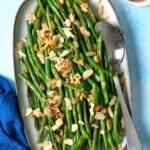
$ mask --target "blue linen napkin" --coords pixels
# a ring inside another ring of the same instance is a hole
[[[2,76],[0,76],[0,150],[28,150],[30,149],[24,134],[24,132],[22,124],[20,117],[18,108],[17,97],[15,92],[9,81],[4,77]]]
[[[150,18],[149,20],[150,12],[150,6],[142,7],[137,7],[132,5],[128,3],[123,0],[111,0],[116,11],[120,21],[121,27],[124,33],[125,42],[127,50],[128,61],[129,67],[129,71],[131,82],[132,109],[132,113],[133,121],[143,146],[143,150],[150,150]]]

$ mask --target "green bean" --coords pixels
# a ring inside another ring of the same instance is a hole
[[[113,123],[113,131],[115,143],[118,144],[119,142],[119,136],[117,124],[118,124],[118,120],[119,106],[119,101],[117,100],[115,104],[114,112]]]
[[[38,133],[37,140],[38,143],[42,141],[42,137],[44,133],[45,127],[45,126],[47,123],[47,117],[45,115],[42,119],[41,127]]]
[[[38,98],[39,99],[43,99],[41,98],[45,96],[40,94],[42,93],[39,93],[38,89],[36,88],[34,84],[30,82],[24,74],[20,74],[18,75],[22,80],[26,81],[25,82],[35,94]]]
[[[60,21],[61,19],[62,24],[64,22],[63,18],[58,9],[56,8],[51,0],[47,0],[47,2],[49,6],[54,13],[55,15],[56,13],[56,15],[59,19]]]

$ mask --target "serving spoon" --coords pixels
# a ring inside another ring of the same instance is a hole
[[[142,146],[141,144],[135,128],[129,113],[129,111],[125,102],[125,101],[121,88],[119,80],[117,74],[117,72],[119,68],[119,66],[122,61],[124,57],[125,50],[124,43],[123,39],[119,31],[110,24],[104,21],[102,21],[97,23],[96,22],[95,29],[96,31],[101,33],[103,37],[103,39],[107,49],[109,63],[110,63],[113,69],[114,73],[113,79],[117,92],[120,102],[124,119],[125,125],[125,132],[127,139],[127,148],[130,150],[142,150]]]

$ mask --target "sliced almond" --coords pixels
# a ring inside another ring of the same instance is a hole
[[[110,119],[109,118],[106,122],[107,129],[110,130],[112,129],[112,120]]]
[[[80,29],[81,34],[86,37],[89,37],[90,36],[90,32],[83,26],[81,26]]]
[[[70,19],[66,19],[64,23],[64,24],[66,27],[70,27],[71,25],[71,20]]]
[[[33,112],[32,108],[27,108],[26,111],[25,116],[32,116],[32,112]]]
[[[63,5],[64,4],[64,0],[59,0],[60,4]]]
[[[94,114],[94,110],[95,104],[94,103],[90,103],[90,107],[89,112],[90,112],[90,116],[93,116]]]
[[[71,146],[73,145],[73,140],[68,138],[69,139],[65,139],[63,142],[63,144]]]
[[[72,124],[71,132],[72,130],[72,132],[76,132],[78,129],[78,124]]]
[[[63,124],[63,120],[60,118],[59,118],[55,121],[55,125],[52,126],[52,130],[54,131],[60,128]]]
[[[84,80],[85,80],[91,76],[93,75],[94,71],[91,69],[87,69],[89,70],[84,71],[82,76]]]
[[[68,38],[74,38],[74,36],[71,30],[73,29],[71,28],[63,28],[63,30],[65,34],[67,37]]]
[[[98,127],[98,125],[94,124],[93,124],[90,126],[97,129]]]
[[[40,146],[40,150],[53,150],[52,146],[53,148],[53,146],[51,142],[52,141],[45,141],[41,143]]]
[[[27,13],[25,17],[26,21],[35,21],[36,19],[35,14],[32,12],[28,12],[30,13]]]
[[[80,3],[81,10],[84,12],[88,12],[88,3],[82,3],[81,5]]]
[[[40,109],[41,108],[36,108],[38,109],[33,110],[33,116],[34,116],[38,118],[42,117],[43,115],[43,114]]]
[[[102,129],[101,131],[100,129],[100,134],[104,135],[105,133],[106,132]]]
[[[110,101],[109,104],[111,106],[115,105],[115,104],[117,97],[115,96],[113,96]]]
[[[96,112],[95,117],[96,120],[104,120],[106,117],[103,113],[99,112]]]
[[[60,57],[64,57],[71,53],[73,51],[70,49],[66,50],[63,50],[63,51],[60,56]]]
[[[92,51],[90,51],[86,53],[86,56],[95,56],[96,54],[96,52]]]
[[[86,124],[82,121],[80,120],[77,122],[81,125],[85,125]]]
[[[84,63],[83,59],[80,59],[76,60],[78,59],[73,59],[73,62],[77,64],[83,65]]]
[[[104,10],[104,7],[101,3],[97,8],[97,13],[101,15],[102,15]]]
[[[70,99],[66,97],[67,98],[64,98],[66,105],[66,109],[68,110],[72,110],[72,106],[71,101]]]
[[[113,118],[114,115],[111,107],[109,105],[107,109],[107,110],[110,117]]]

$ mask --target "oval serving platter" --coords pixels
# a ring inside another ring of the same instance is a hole
[[[26,85],[18,76],[19,73],[21,73],[21,68],[19,62],[19,58],[17,53],[16,46],[18,42],[19,41],[24,38],[27,31],[26,28],[26,24],[25,17],[27,13],[28,12],[32,12],[35,6],[36,2],[36,0],[27,0],[22,3],[17,12],[14,24],[13,46],[14,53],[13,57],[14,61],[15,77],[16,87],[18,97],[18,101],[21,115],[23,122],[26,136],[28,141],[30,145],[33,150],[37,150],[39,147],[40,146],[36,143],[36,139],[37,133],[34,127],[34,122],[32,118],[28,117],[25,116],[26,109],[28,106],[27,93],[27,89]],[[113,25],[118,27],[121,28],[116,14],[111,4],[108,0],[102,0],[101,3],[104,6],[103,17],[108,19],[106,20]],[[128,71],[128,62],[126,52],[125,55],[123,62],[121,64],[121,70],[124,72],[126,80],[125,85],[125,97],[129,103],[130,107],[131,101],[130,82],[129,72]],[[97,0],[89,0],[89,2],[92,8],[96,13],[96,8],[99,4],[99,1]]]

